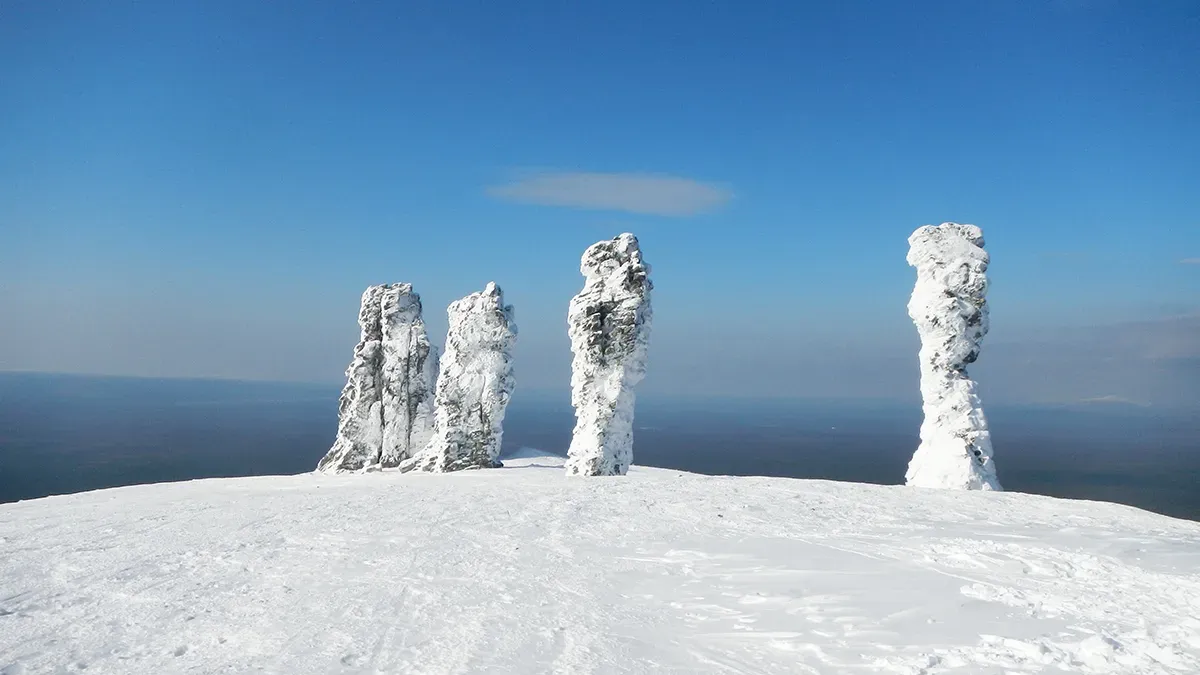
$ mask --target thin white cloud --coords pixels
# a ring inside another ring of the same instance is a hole
[[[668,175],[632,173],[542,172],[502,185],[488,187],[487,193],[496,198],[521,203],[586,209],[624,211],[633,213],[666,216],[691,216],[713,211],[727,203],[733,194],[722,186]]]
[[[1099,396],[1081,399],[1080,403],[1099,404],[1117,404],[1130,405],[1142,407],[1151,407],[1150,403],[1121,396],[1109,395]]]
[[[1200,265],[1200,257],[1196,257],[1194,258],[1187,258],[1180,260],[1180,264],[1189,265]]]

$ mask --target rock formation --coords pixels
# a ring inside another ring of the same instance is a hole
[[[909,237],[908,263],[917,269],[917,281],[907,309],[921,338],[920,363],[924,418],[920,431],[921,442],[910,463],[906,475],[907,485],[954,489],[1000,490],[992,457],[990,433],[973,381],[969,378],[965,367],[978,359],[982,338],[988,332],[987,283],[986,273],[989,262],[981,230],[975,226],[944,222],[941,226],[922,226]]]
[[[363,293],[359,317],[361,336],[352,361],[346,372],[347,382],[340,397],[338,430],[334,444],[318,465],[317,470],[327,472],[357,471],[379,466],[395,466],[421,448],[429,438],[433,415],[433,391],[436,378],[436,349],[429,344],[421,315],[420,299],[409,284],[372,285]]]
[[[512,364],[512,351],[517,333],[512,305],[504,305],[502,290],[494,283],[488,283],[484,291],[469,295],[451,304],[448,309],[449,327],[436,393],[436,409],[432,439],[418,456],[401,467],[402,471],[415,470],[446,472],[466,469],[498,467],[502,436],[502,423],[515,383]]]
[[[652,284],[649,278],[650,266],[643,261],[636,236],[626,233],[611,240],[599,242],[588,248],[583,255],[580,268],[585,280],[583,290],[571,300],[568,313],[568,330],[573,354],[571,383],[576,422],[566,464],[568,475],[625,475],[632,461],[632,430],[635,397],[634,386],[644,378],[652,313],[650,299]]]
[[[432,435],[434,416],[434,398],[438,369],[437,349],[429,343],[422,317],[422,307],[419,295],[412,292],[410,284],[397,284],[384,289],[381,296],[382,372],[381,386],[382,414],[382,440],[380,462],[383,468],[396,467],[422,450]]]
[[[375,462],[378,458],[382,441],[382,420],[380,386],[381,356],[380,297],[383,286],[369,286],[362,296],[359,317],[360,341],[355,347],[353,359],[346,372],[347,382],[340,397],[337,435],[332,447],[319,463],[316,470],[328,472],[359,470]]]

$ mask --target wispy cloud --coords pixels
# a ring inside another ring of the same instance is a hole
[[[1200,265],[1200,257],[1194,257],[1192,258],[1187,258],[1180,260],[1180,264],[1187,265]]]
[[[1150,403],[1116,395],[1106,395],[1080,399],[1080,402],[1087,404],[1112,404],[1129,405],[1141,407],[1151,407]]]
[[[725,187],[684,178],[657,174],[627,173],[540,172],[509,183],[487,188],[487,193],[496,198],[521,203],[589,209],[624,211],[633,213],[667,216],[691,216],[713,211],[729,202],[733,194]]]

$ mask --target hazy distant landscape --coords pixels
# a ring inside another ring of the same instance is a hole
[[[331,443],[335,429],[338,386],[206,380],[142,379],[7,373],[0,376],[0,502],[124,485],[211,477],[300,473],[312,470]],[[891,484],[902,483],[906,465],[916,446],[921,413],[917,406],[886,402],[765,399],[664,398],[640,397],[636,422],[635,463],[712,474],[784,476]],[[1153,409],[1101,404],[1087,408],[988,406],[1001,482],[1006,490],[1125,503],[1172,516],[1200,520],[1200,495],[1194,483],[1200,472],[1200,421],[1182,411],[1163,415]],[[505,423],[504,449],[508,452],[528,446],[563,455],[574,421],[566,392],[530,392],[517,390]]]

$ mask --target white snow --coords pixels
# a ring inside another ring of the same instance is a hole
[[[436,408],[432,434],[428,443],[413,460],[401,466],[402,470],[420,470],[440,472],[477,468],[498,468],[505,412],[515,386],[512,352],[517,335],[513,306],[504,304],[503,291],[493,282],[489,282],[483,292],[473,293],[451,304],[448,309],[449,328],[436,391]]]
[[[570,475],[624,475],[632,463],[633,449],[634,388],[645,376],[650,327],[652,322],[650,266],[643,261],[637,237],[626,232],[613,239],[592,244],[582,255],[580,271],[585,277],[584,287],[570,302],[567,319],[573,357],[571,385],[576,421],[568,453],[567,470]]]
[[[905,480],[911,486],[979,490],[999,490],[989,429],[973,380],[969,378],[965,367],[976,360],[989,327],[986,298],[989,257],[985,250],[982,232],[977,226],[949,223],[918,228],[909,238],[908,263],[916,268],[917,280],[907,309],[921,336],[920,364],[924,419],[920,432],[921,442],[908,467]]]
[[[395,472],[222,479],[128,487],[0,505],[0,673],[187,673],[654,674],[955,673],[1115,673],[1155,675],[1200,673],[1200,525],[1117,505],[998,492],[932,490],[790,479],[709,477],[635,466],[624,479],[564,479],[563,459],[526,454],[503,469],[436,474]]]

